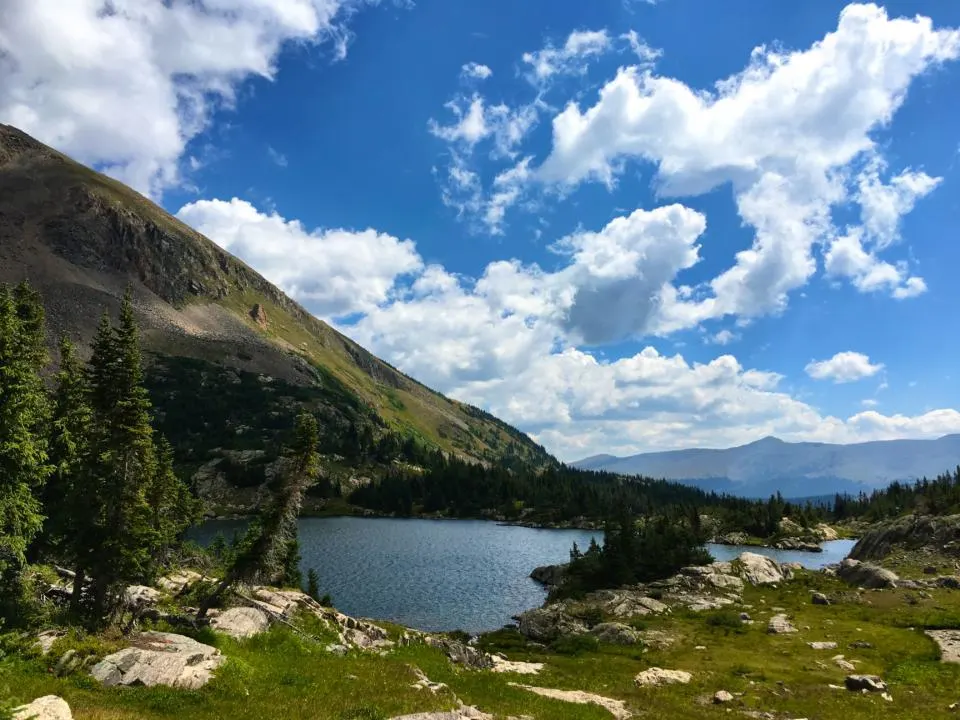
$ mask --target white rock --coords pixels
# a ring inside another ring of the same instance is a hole
[[[13,710],[13,720],[74,720],[69,705],[61,698],[55,694],[41,697],[26,705]]]
[[[132,585],[125,588],[124,593],[124,603],[127,608],[143,608],[155,605],[161,599],[161,593],[156,589],[151,587],[140,585]]]
[[[639,673],[635,678],[635,684],[638,686],[657,686],[667,684],[685,684],[689,683],[692,677],[691,673],[680,670],[672,670],[655,667],[652,667]]]
[[[535,663],[519,661],[511,661],[498,655],[492,655],[493,664],[492,671],[499,673],[514,673],[524,675],[535,675],[540,673],[544,666],[543,663]]]
[[[773,634],[788,634],[798,632],[797,628],[791,623],[786,615],[781,613],[771,617],[768,623],[768,633]]]
[[[784,577],[781,567],[777,562],[768,557],[755,553],[743,552],[738,559],[740,574],[746,581],[753,585],[761,585],[782,582]]]
[[[211,626],[218,631],[239,639],[248,638],[265,631],[269,628],[270,618],[264,611],[257,608],[245,607],[235,607],[227,610],[212,618]]]
[[[727,691],[723,690],[718,690],[713,697],[713,702],[716,704],[721,704],[733,701],[735,697]]]
[[[198,573],[188,570],[181,570],[164,577],[159,580],[157,586],[173,595],[179,594],[204,578]]]
[[[844,670],[849,671],[853,671],[856,669],[855,665],[851,662],[845,659],[844,655],[835,655],[832,659],[837,666]]]
[[[604,708],[613,715],[616,720],[626,720],[632,717],[632,713],[627,709],[624,701],[576,690],[572,691],[523,685],[515,683],[510,683],[511,686],[523,689],[541,696],[577,704],[594,704]]]
[[[808,642],[809,647],[815,650],[832,650],[837,648],[837,643],[830,641],[818,641],[814,642]]]
[[[109,655],[91,669],[91,675],[106,686],[123,685],[143,685],[147,686],[164,685],[187,689],[196,689],[206,684],[212,677],[214,672],[225,660],[218,650],[182,635],[158,632],[144,632],[136,638],[136,645]]]

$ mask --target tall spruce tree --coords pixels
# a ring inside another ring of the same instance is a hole
[[[156,534],[157,552],[156,559],[164,560],[167,554],[181,539],[187,528],[200,519],[200,503],[190,492],[186,484],[179,479],[174,470],[174,455],[172,447],[165,437],[157,435],[154,441],[156,452],[156,460],[154,470],[146,490],[146,500],[150,508],[152,528]]]
[[[92,582],[92,616],[97,619],[106,613],[117,598],[121,581],[140,578],[147,574],[159,541],[153,526],[145,492],[156,470],[156,458],[150,421],[150,404],[143,382],[143,373],[139,337],[129,291],[122,301],[119,326],[115,329],[107,316],[102,319],[93,343],[93,352],[90,364],[90,398],[93,417],[91,479],[89,491],[96,493],[98,507],[92,518],[90,550],[85,569]]]
[[[72,343],[64,337],[59,344],[60,365],[54,388],[50,428],[49,451],[53,471],[42,493],[44,510],[47,516],[44,526],[42,550],[53,555],[62,562],[77,567],[84,567],[89,564],[80,560],[89,553],[90,537],[90,521],[95,511],[97,498],[88,490],[89,468],[92,460],[90,441],[93,415],[89,403],[89,385],[84,368]],[[84,578],[81,574],[75,588],[74,600],[79,603]]]
[[[305,491],[314,482],[319,471],[319,456],[317,452],[319,434],[317,420],[311,413],[303,412],[296,419],[293,441],[282,462],[279,486],[267,511],[251,525],[234,561],[225,576],[200,606],[197,616],[198,620],[205,618],[209,609],[215,606],[227,591],[237,583],[254,581],[281,582],[288,567],[292,548],[297,548],[297,521]]]
[[[11,290],[5,286],[0,286],[0,593],[15,591],[29,544],[42,526],[42,510],[36,495],[50,474],[45,435],[42,427],[48,416],[48,405],[41,374],[46,361],[43,307],[36,293],[24,283]]]

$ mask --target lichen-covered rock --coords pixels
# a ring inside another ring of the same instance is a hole
[[[688,684],[692,678],[691,673],[680,670],[673,670],[656,667],[652,667],[638,673],[635,679],[635,684],[640,687],[651,686],[656,686],[670,684]]]
[[[639,633],[629,626],[621,623],[612,622],[610,623],[601,623],[590,629],[590,633],[596,637],[600,642],[616,645],[633,645],[639,643]]]
[[[475,669],[490,669],[494,667],[494,660],[490,655],[463,643],[448,638],[436,636],[427,636],[426,643],[431,646],[443,650],[452,663]]]
[[[562,583],[569,565],[567,564],[559,564],[557,565],[548,565],[535,568],[531,572],[529,577],[538,582],[549,587],[555,587]]]
[[[217,649],[181,635],[158,632],[144,632],[135,639],[135,645],[108,656],[92,668],[91,675],[106,686],[125,685],[143,685],[148,686],[163,685],[187,689],[196,689],[203,686],[213,677],[213,672],[226,660]]]
[[[865,563],[848,557],[840,563],[837,569],[837,576],[849,584],[866,588],[891,588],[896,587],[899,578],[896,574],[889,570],[869,563]]]
[[[939,553],[947,552],[957,555],[960,550],[960,515],[950,516],[907,516],[884,523],[866,531],[851,551],[849,557],[861,561],[882,560],[895,550],[913,551],[927,549],[933,550]]]
[[[218,614],[211,619],[211,626],[216,630],[238,639],[249,638],[267,630],[270,624],[270,618],[262,609],[250,607],[235,607]]]
[[[41,697],[26,705],[13,709],[13,720],[74,720],[69,705],[61,698],[55,694]]]

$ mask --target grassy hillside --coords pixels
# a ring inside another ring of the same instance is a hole
[[[103,310],[115,311],[124,288],[130,285],[144,334],[145,349],[167,370],[171,359],[188,358],[207,365],[190,366],[212,394],[230,395],[225,386],[218,386],[225,368],[312,390],[311,403],[331,417],[370,419],[377,432],[393,432],[468,459],[486,462],[511,456],[536,465],[551,461],[546,452],[523,433],[479,410],[442,396],[398,371],[312,315],[248,266],[131,189],[72,160],[11,127],[0,125],[0,283],[28,280],[44,294],[52,342],[61,333],[87,343]],[[153,393],[160,413],[165,413],[168,393]],[[206,414],[208,405],[197,405],[192,411]],[[196,438],[204,450],[204,435]]]

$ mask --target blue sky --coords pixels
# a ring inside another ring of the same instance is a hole
[[[0,119],[130,183],[266,275],[318,315],[420,380],[491,411],[529,432],[563,459],[693,446],[728,446],[768,436],[841,442],[898,437],[933,437],[960,430],[960,373],[953,368],[960,346],[952,320],[958,302],[960,125],[960,4],[939,1],[871,3],[683,0],[363,2],[359,0],[114,0],[107,12],[98,0],[11,0],[0,15]]]

